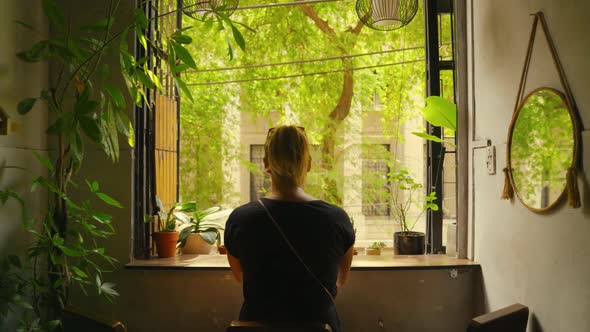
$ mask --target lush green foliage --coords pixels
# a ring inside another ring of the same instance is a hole
[[[196,97],[193,102],[183,100],[181,107],[181,197],[196,200],[200,206],[223,204],[221,193],[226,185],[221,165],[223,158],[237,158],[253,172],[262,173],[240,155],[223,154],[228,147],[221,130],[230,107],[237,108],[242,114],[243,124],[257,119],[257,125],[296,124],[304,126],[313,144],[317,146],[312,157],[314,164],[308,178],[307,188],[311,194],[335,203],[341,203],[343,182],[342,163],[347,147],[345,137],[348,131],[342,124],[351,112],[362,113],[361,118],[374,112],[378,112],[385,135],[403,141],[402,133],[403,125],[408,119],[418,117],[424,93],[424,43],[423,16],[420,12],[411,24],[400,30],[388,33],[374,31],[360,26],[353,3],[344,2],[236,11],[231,19],[245,23],[253,29],[243,32],[247,47],[244,53],[234,54],[233,59],[227,57],[227,48],[220,43],[231,36],[231,31],[223,30],[220,34],[216,24],[208,24],[210,31],[188,32],[194,41],[189,50],[197,51],[204,48],[209,51],[195,60],[199,70],[187,74],[187,84]],[[228,67],[246,67],[242,69],[216,70]],[[291,63],[282,65],[268,65],[283,62]],[[241,81],[238,83],[222,83],[228,81]],[[325,59],[321,61],[307,61],[311,59]],[[247,1],[240,5],[254,4]],[[394,155],[389,161],[396,161]]]

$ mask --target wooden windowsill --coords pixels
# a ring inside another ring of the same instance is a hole
[[[352,270],[397,270],[430,269],[466,268],[479,266],[479,264],[470,260],[454,258],[446,255],[426,255],[404,256],[385,253],[379,256],[375,256],[355,255],[352,264]],[[185,269],[224,270],[229,269],[226,255],[213,254],[211,255],[179,255],[175,257],[161,259],[157,258],[142,260],[134,260],[127,264],[125,268],[132,269]]]

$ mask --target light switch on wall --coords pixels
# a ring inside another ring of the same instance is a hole
[[[496,153],[495,146],[491,145],[486,147],[486,152],[487,156],[486,159],[486,163],[487,171],[489,175],[493,175],[496,174]]]

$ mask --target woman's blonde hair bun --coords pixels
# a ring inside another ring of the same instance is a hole
[[[280,126],[270,130],[265,145],[265,158],[272,173],[279,186],[302,186],[305,179],[310,161],[310,151],[308,139],[303,128],[295,126]]]

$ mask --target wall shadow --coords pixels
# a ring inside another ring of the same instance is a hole
[[[474,294],[473,299],[473,311],[474,317],[484,314],[489,312],[490,309],[486,291],[484,279],[481,266],[473,270],[473,276],[474,280],[473,287],[474,287],[473,294]]]
[[[534,313],[532,313],[530,317],[530,331],[533,332],[542,332],[544,331],[538,319]]]

